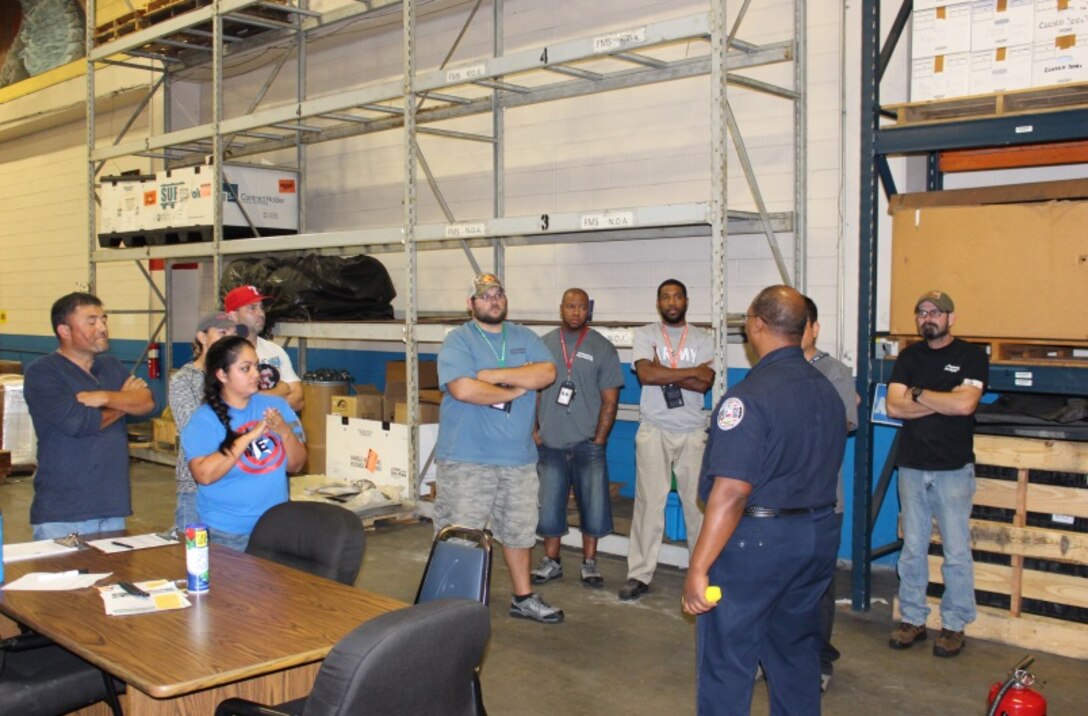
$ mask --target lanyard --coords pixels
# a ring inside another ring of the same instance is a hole
[[[662,333],[668,352],[668,356],[670,363],[672,369],[677,369],[679,362],[681,353],[685,343],[688,332],[688,326],[685,324],[680,340],[675,352],[673,350],[671,342],[664,324],[661,324]]]
[[[494,346],[491,341],[475,321],[472,324],[492,353],[498,362],[500,367],[505,367],[505,363],[507,350],[506,337],[506,330],[505,323],[502,327],[502,339],[501,354],[495,350]]]
[[[573,350],[574,355],[568,356],[568,353],[562,328],[558,331],[565,364],[567,369],[568,380],[572,373],[573,362],[577,352],[585,337],[588,331],[588,326],[584,324]]]

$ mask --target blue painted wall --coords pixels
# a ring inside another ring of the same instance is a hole
[[[403,352],[355,351],[310,348],[307,352],[308,369],[313,370],[324,368],[349,371],[357,384],[373,384],[384,391],[386,361],[403,359]],[[634,438],[638,423],[620,421],[614,428],[607,451],[610,480],[622,484],[621,495],[633,499],[635,472]],[[0,358],[23,361],[24,365],[56,348],[55,337],[0,335]],[[848,442],[843,464],[846,500],[843,534],[840,544],[840,557],[850,558],[852,506],[854,441],[852,437]],[[874,530],[874,545],[881,545],[896,539],[898,508],[894,482]],[[874,433],[874,482],[879,473],[894,434],[894,428],[876,425]],[[112,339],[110,352],[130,368],[146,344],[140,341]],[[629,365],[624,364],[625,385],[620,394],[620,403],[638,405],[641,388]],[[160,409],[166,405],[166,379],[148,380],[145,361],[136,372],[150,383]],[[192,358],[189,343],[174,343],[174,368],[179,367]],[[733,368],[729,370],[729,385],[741,381],[749,370]],[[297,366],[297,349],[288,347],[288,353]],[[894,565],[897,555],[890,555],[880,562]],[[435,360],[435,354],[421,354],[422,360]],[[708,395],[705,406],[712,406]]]

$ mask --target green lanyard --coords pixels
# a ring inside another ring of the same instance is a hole
[[[472,325],[480,335],[498,362],[500,367],[505,367],[506,354],[507,350],[506,337],[506,331],[505,322],[502,328],[502,337],[501,356],[495,349],[491,341],[475,321],[473,321]]]

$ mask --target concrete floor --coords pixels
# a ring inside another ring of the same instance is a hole
[[[615,594],[625,577],[625,559],[604,556],[601,566],[607,583],[601,591],[582,588],[576,577],[579,554],[564,551],[568,577],[540,588],[546,600],[566,611],[566,622],[550,627],[508,617],[509,582],[501,558],[496,554],[492,585],[493,634],[481,676],[488,711],[495,716],[576,716],[606,713],[679,716],[694,714],[694,621],[682,615],[678,602],[684,573],[671,567],[658,570],[650,593],[637,603],[620,603]],[[963,655],[950,660],[934,658],[927,646],[896,653],[885,645],[892,626],[889,604],[896,588],[894,573],[878,570],[875,578],[873,611],[859,615],[842,606],[837,616],[834,642],[843,654],[823,703],[826,714],[985,714],[987,689],[1029,650],[971,639]],[[407,601],[413,600],[432,536],[430,523],[382,526],[368,534],[367,552],[357,585]],[[1088,663],[1036,652],[1035,670],[1052,715],[1085,713],[1088,702]],[[129,521],[129,529],[150,531],[170,525],[174,509],[173,468],[133,462],[134,515]],[[16,476],[0,487],[0,509],[4,510],[4,542],[29,541],[28,511],[33,480]],[[751,713],[768,713],[765,685],[758,684]],[[841,596],[849,595],[849,573],[840,569],[837,580]]]

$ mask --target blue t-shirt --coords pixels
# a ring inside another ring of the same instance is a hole
[[[440,409],[440,424],[436,452],[437,459],[484,464],[512,466],[531,464],[537,461],[537,452],[532,436],[536,403],[536,391],[529,391],[513,401],[510,412],[457,400],[448,393],[447,387],[450,382],[464,377],[475,378],[478,371],[502,367],[515,368],[531,363],[554,362],[550,352],[538,336],[527,328],[511,322],[504,322],[505,333],[492,333],[479,329],[472,320],[448,333],[438,355],[438,369],[440,388],[445,392]],[[505,362],[500,364],[505,334]]]
[[[90,391],[120,391],[129,374],[117,359],[108,355],[95,356],[90,374],[59,353],[52,353],[35,361],[27,368],[24,380],[24,396],[37,438],[37,468],[34,478],[34,496],[30,511],[30,523],[72,522],[132,515],[128,462],[128,440],[124,419],[117,420],[105,429],[101,429],[102,409],[82,405],[76,398],[76,393]]]
[[[712,414],[708,440],[704,454],[699,486],[700,500],[707,501],[715,479],[719,476],[742,480],[753,485],[747,505],[782,509],[815,508],[833,505],[836,500],[837,475],[842,461],[846,436],[846,415],[843,403],[830,381],[806,361],[800,347],[784,347],[765,355],[743,380],[728,391]]]
[[[261,515],[270,508],[288,500],[287,454],[281,438],[276,433],[268,433],[250,444],[241,458],[223,477],[209,485],[197,485],[197,512],[200,520],[214,529],[233,534],[249,534]],[[216,452],[225,436],[225,429],[209,405],[204,403],[195,411],[182,432],[181,442],[184,453],[192,458],[206,456]],[[237,433],[245,433],[263,418],[265,410],[270,407],[278,408],[287,425],[291,425],[301,440],[302,435],[297,416],[281,397],[255,394],[244,410],[228,408],[232,429]]]

